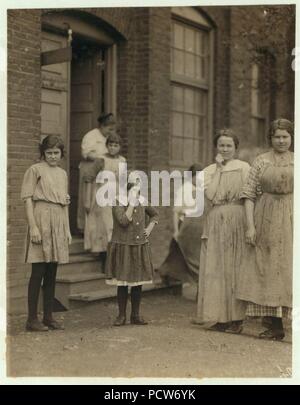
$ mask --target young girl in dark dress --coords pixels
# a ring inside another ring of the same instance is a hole
[[[127,187],[129,204],[125,201],[118,200],[117,205],[112,208],[113,216],[113,228],[112,239],[109,244],[106,265],[107,284],[117,285],[117,298],[119,310],[119,314],[114,323],[115,326],[120,326],[126,324],[126,311],[128,295],[128,287],[131,287],[131,315],[130,320],[131,324],[140,325],[145,325],[148,323],[140,317],[140,305],[141,301],[142,285],[152,283],[153,279],[153,268],[149,243],[148,239],[154,227],[158,222],[158,213],[153,207],[141,205],[144,201],[140,193],[138,182],[134,183],[128,183]],[[150,217],[150,222],[146,227],[146,214]]]

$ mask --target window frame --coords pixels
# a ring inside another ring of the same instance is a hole
[[[207,134],[204,134],[202,138],[198,138],[199,143],[203,142],[203,147],[201,155],[198,160],[205,166],[209,163],[212,157],[213,145],[213,111],[214,67],[214,48],[215,39],[213,26],[201,12],[191,7],[172,7],[171,23],[176,22],[201,31],[205,31],[208,35],[208,56],[207,65],[208,77],[206,83],[174,73],[170,70],[170,85],[172,90],[173,85],[181,86],[184,88],[198,89],[207,92]],[[172,131],[172,124],[171,122],[170,135],[170,165],[172,169],[185,170],[186,168],[186,163],[182,160],[176,160],[172,158],[172,140],[173,136]],[[194,19],[186,18],[191,9],[195,17],[199,16],[199,20],[197,23]],[[173,100],[172,102],[170,112],[171,119],[172,121],[173,105]],[[183,16],[178,13],[183,10]],[[174,48],[171,41],[171,48]],[[181,138],[186,139],[183,135]],[[199,147],[199,154],[200,152],[200,145]]]
[[[267,125],[269,120],[269,111],[265,107],[265,103],[263,97],[263,91],[260,82],[262,73],[260,64],[256,62],[251,62],[251,95],[250,93],[251,100],[251,114],[250,118],[251,126],[251,137],[254,138],[256,143],[261,146],[266,142],[267,129]],[[264,128],[263,139],[260,139],[261,134],[253,131],[254,121],[256,128],[263,123]],[[257,78],[256,85],[257,86],[253,85],[253,70],[254,66],[257,66],[258,72]],[[257,103],[255,112],[253,109],[253,95],[256,91]]]

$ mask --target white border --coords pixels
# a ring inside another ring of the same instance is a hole
[[[293,335],[293,378],[222,378],[187,379],[137,378],[133,379],[105,378],[60,378],[56,377],[30,378],[7,378],[5,366],[6,304],[6,261],[2,260],[2,270],[0,274],[0,377],[0,384],[12,385],[42,384],[59,385],[66,384],[71,385],[76,384],[84,385],[88,384],[97,385],[109,384],[120,385],[127,384],[136,385],[145,384],[149,385],[166,384],[188,385],[197,384],[234,384],[238,385],[257,384],[269,385],[273,384],[282,385],[299,383],[300,361],[300,344],[299,340],[300,320],[300,257],[297,253],[297,249],[300,245],[300,210],[295,209],[300,206],[300,181],[296,174],[300,172],[300,148],[296,136],[295,143],[295,204],[294,275],[294,311],[297,315],[294,320]],[[66,8],[111,7],[190,6],[230,6],[290,4],[296,4],[296,0],[292,1],[283,0],[261,1],[254,0],[250,1],[225,1],[219,0],[207,1],[192,1],[144,0],[140,1],[126,0],[110,0],[109,2],[102,0],[73,1],[69,0],[58,1],[50,0],[2,0],[0,8],[0,86],[1,102],[0,123],[3,142],[0,151],[0,186],[1,192],[0,206],[5,208],[6,196],[6,103],[7,98],[6,79],[6,34],[7,30],[6,13],[7,9],[21,8],[25,9],[32,8]],[[0,257],[6,258],[6,209],[2,207],[2,213],[0,217],[0,230],[1,234]],[[300,126],[300,122],[296,112],[300,110],[300,88],[299,73],[296,73],[295,96],[295,133]],[[299,46],[300,24],[300,14],[297,8],[296,17],[296,46]]]

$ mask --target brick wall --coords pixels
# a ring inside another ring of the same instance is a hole
[[[170,129],[171,88],[170,75],[170,62],[171,50],[170,46],[171,36],[171,12],[170,8],[150,8],[150,31],[149,46],[150,50],[149,83],[149,110],[148,147],[149,169],[158,171],[170,169],[169,161],[170,161],[169,151]],[[172,235],[172,209],[169,207],[158,207],[160,218],[159,225],[153,230],[152,245],[154,266],[158,267],[167,255],[169,245]]]
[[[24,172],[38,157],[38,144],[40,136],[40,12],[33,10],[8,10],[8,30],[7,34],[8,48],[8,97],[7,101],[8,121],[8,168],[8,268],[7,279],[9,304],[8,308],[10,312],[15,312],[16,308],[24,308],[26,292],[28,266],[23,265],[23,250],[26,227],[23,203],[20,199],[20,189]]]
[[[218,129],[229,125],[230,121],[230,104],[229,102],[230,92],[230,14],[229,7],[201,7],[200,10],[205,13],[207,17],[209,17],[212,23],[215,35],[214,48],[214,101],[213,124],[213,128],[214,132]]]

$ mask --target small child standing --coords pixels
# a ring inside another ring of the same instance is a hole
[[[133,183],[129,182],[127,188],[129,205],[119,200],[117,205],[112,208],[113,218],[113,230],[112,239],[108,247],[108,251],[105,272],[107,276],[107,284],[117,285],[117,297],[119,312],[118,316],[114,322],[114,326],[120,326],[126,324],[126,311],[128,296],[128,287],[131,287],[131,315],[130,320],[131,324],[140,325],[147,325],[146,321],[140,317],[140,309],[142,286],[144,284],[152,283],[153,279],[153,268],[149,243],[148,239],[154,227],[158,222],[158,213],[153,207],[141,205],[142,201],[140,194],[140,188],[137,182]],[[146,228],[146,214],[150,217],[150,222]]]
[[[119,154],[121,146],[121,138],[116,134],[112,134],[107,137],[106,145],[108,152],[104,154],[102,158],[98,158],[90,162],[86,162],[83,175],[84,193],[84,206],[86,214],[84,234],[84,246],[86,250],[89,250],[93,253],[100,253],[101,262],[105,262],[107,247],[109,241],[111,240],[113,224],[112,214],[112,210],[111,206],[101,206],[97,204],[96,197],[97,192],[103,185],[96,183],[96,179],[99,172],[103,170],[110,171],[115,175],[116,181],[118,181],[119,163],[126,162],[125,158]]]
[[[69,225],[68,207],[70,200],[68,193],[68,186],[67,173],[61,168],[57,166],[64,155],[64,146],[60,138],[50,134],[40,143],[41,162],[32,165],[25,173],[22,186],[21,197],[25,203],[26,214],[29,230],[27,238],[25,263],[32,263],[32,271],[28,288],[28,319],[25,328],[30,331],[46,331],[50,329],[64,329],[63,325],[54,320],[52,316],[54,299],[57,268],[59,263],[69,263],[69,245],[72,241]],[[40,288],[43,281],[43,325],[38,319],[37,311]]]

